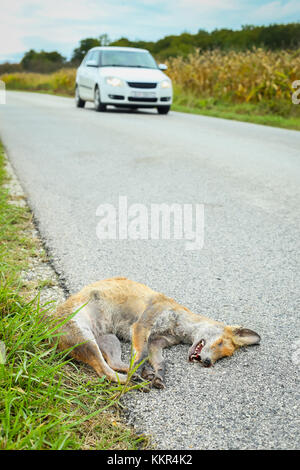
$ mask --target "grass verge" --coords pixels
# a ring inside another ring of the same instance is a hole
[[[289,103],[276,102],[272,101],[253,104],[254,103],[241,103],[239,104],[217,100],[212,98],[202,99],[191,94],[178,90],[175,86],[174,95],[174,100],[172,106],[172,110],[180,112],[195,114],[258,124],[295,130],[300,130],[300,105],[296,105],[291,102]]]
[[[72,362],[63,354],[58,352],[53,344],[57,327],[45,318],[54,308],[53,302],[41,303],[39,294],[30,299],[33,290],[32,281],[27,289],[20,273],[29,269],[30,261],[34,256],[46,259],[46,255],[41,253],[41,242],[30,235],[32,228],[32,216],[28,208],[15,204],[14,198],[10,196],[3,149],[0,142],[0,316],[0,449],[12,450],[41,449],[117,449],[132,450],[145,447],[149,441],[143,436],[137,436],[132,429],[125,426],[120,417],[120,399],[122,395],[138,386],[111,384],[99,378],[84,365]],[[49,280],[36,282],[36,291],[48,285]]]

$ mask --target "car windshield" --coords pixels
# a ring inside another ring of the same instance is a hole
[[[158,69],[157,65],[154,59],[149,52],[137,51],[106,50],[103,50],[101,56],[101,65],[104,66],[130,67]]]

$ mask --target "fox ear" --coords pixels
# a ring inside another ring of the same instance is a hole
[[[257,333],[252,330],[238,326],[233,326],[229,327],[232,333],[232,339],[234,343],[238,346],[244,346],[257,344],[259,343],[261,338],[260,337]]]

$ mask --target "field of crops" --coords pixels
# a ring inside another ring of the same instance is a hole
[[[275,52],[258,49],[253,51],[240,52],[230,51],[226,53],[218,50],[192,54],[186,59],[179,57],[168,60],[168,74],[179,87],[200,97],[212,97],[238,102],[258,102],[262,100],[278,99],[291,101],[292,85],[293,80],[300,79],[300,51],[296,52],[281,51]]]
[[[240,113],[257,114],[267,114],[280,117],[300,119],[300,106],[292,105],[291,96],[295,90],[291,87],[294,80],[300,80],[300,51],[267,51],[263,49],[254,49],[243,52],[213,50],[204,52],[196,51],[187,57],[178,57],[172,58],[167,61],[168,68],[167,73],[173,80],[175,95],[174,104],[180,106],[201,110],[209,110],[217,107],[232,106]],[[22,73],[5,74],[0,77],[6,84],[7,89],[41,91],[70,95],[74,95],[75,69],[63,69],[52,74]]]

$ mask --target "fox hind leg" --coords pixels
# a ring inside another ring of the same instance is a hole
[[[85,363],[89,365],[96,371],[97,375],[101,377],[105,375],[108,380],[115,382],[126,383],[127,379],[127,375],[121,374],[116,374],[115,372],[108,364],[105,360],[100,349],[97,344],[95,339],[90,339],[85,342],[83,337],[82,341],[80,340],[76,340],[72,334],[65,334],[60,337],[59,345],[59,349],[63,350],[74,347],[69,354],[75,359]]]
[[[116,371],[123,372],[128,372],[129,368],[121,359],[121,345],[116,335],[112,334],[108,334],[97,337],[97,343],[105,359],[111,368]]]

